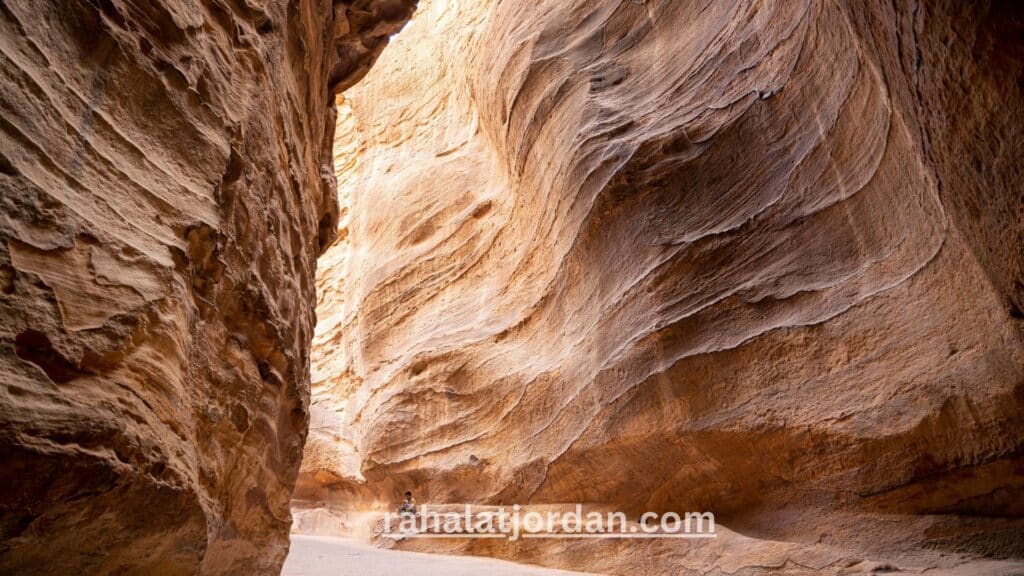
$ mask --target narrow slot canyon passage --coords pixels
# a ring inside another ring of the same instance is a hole
[[[381,549],[488,556],[568,570],[615,574],[907,573],[1000,574],[1021,572],[1019,429],[1022,374],[1020,324],[998,295],[997,257],[983,231],[957,208],[968,189],[961,164],[937,148],[957,137],[941,118],[956,113],[993,119],[992,113],[926,91],[953,81],[946,67],[967,66],[949,46],[928,46],[919,27],[939,38],[965,33],[969,17],[936,12],[911,26],[905,7],[824,3],[542,2],[536,4],[426,0],[362,81],[339,97],[334,160],[340,208],[339,235],[318,262],[318,323],[312,351],[310,429],[293,500],[293,554],[284,574],[313,574],[308,554],[329,558],[368,541]],[[644,512],[711,510],[717,520],[714,540],[544,538],[524,539],[389,537],[384,517],[399,507],[408,489],[423,507],[474,517],[518,504],[524,511],[622,510],[634,525]],[[997,28],[971,30],[994,52],[971,73],[1004,86],[1021,71],[996,68],[1021,49]],[[907,79],[903,54],[887,54],[884,42],[911,44],[936,66]],[[403,557],[383,555],[379,573],[402,573]],[[992,216],[1021,231],[1020,211]],[[977,176],[1000,179],[989,157]],[[961,320],[967,317],[997,319],[988,327]]]
[[[784,575],[917,574],[957,576],[1024,576],[1024,116],[1024,9],[1009,1],[742,0],[2,0],[0,18],[0,574],[149,575]]]

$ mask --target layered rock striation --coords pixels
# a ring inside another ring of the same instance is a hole
[[[335,93],[356,83],[411,13],[416,0],[256,2],[228,0],[43,2],[14,0],[0,4],[0,204],[0,573],[276,574],[288,549],[289,505],[308,425],[309,344],[314,332],[314,260],[336,235],[337,207],[331,164]]]
[[[1024,53],[1021,10],[1003,2],[724,2],[547,0],[535,2],[428,2],[363,82],[348,93],[335,137],[343,204],[342,233],[323,257],[314,356],[313,427],[297,495],[307,505],[390,506],[400,489],[417,488],[423,500],[490,504],[596,502],[630,511],[712,510],[726,527],[756,539],[829,546],[846,552],[816,555],[819,568],[870,556],[910,558],[922,549],[963,557],[1024,555],[1021,519],[1024,430],[1024,215],[1021,202]],[[586,570],[589,552],[571,567]]]

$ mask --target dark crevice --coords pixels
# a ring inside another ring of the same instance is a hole
[[[10,295],[16,291],[16,283],[15,285],[16,272],[13,267],[6,264],[0,264],[0,292]]]
[[[84,375],[81,370],[54,348],[48,337],[39,331],[28,329],[18,334],[15,339],[16,353],[19,358],[38,367],[55,383],[65,383]]]
[[[19,173],[17,169],[6,156],[0,153],[0,174],[11,176],[15,176]]]

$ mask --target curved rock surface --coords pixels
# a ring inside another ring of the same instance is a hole
[[[1022,195],[1024,26],[1021,9],[1003,2],[727,2],[544,0],[532,2],[427,2],[362,83],[346,94],[335,138],[342,232],[323,258],[313,363],[313,426],[297,494],[303,505],[391,506],[400,490],[415,488],[428,502],[595,502],[640,510],[712,510],[723,524],[752,538],[837,547],[819,566],[841,567],[857,556],[902,557],[932,550],[920,568],[962,557],[1024,556],[1024,459],[1024,208]],[[550,561],[584,571],[595,554],[561,554]],[[729,572],[753,568],[730,559]]]
[[[410,15],[416,0],[290,1],[183,0],[13,1],[0,2],[0,204],[0,559],[0,573],[277,574],[287,552],[290,498],[307,430],[310,341],[314,324],[314,272],[316,256],[334,239],[337,210],[330,156],[334,119],[333,93],[355,83]]]

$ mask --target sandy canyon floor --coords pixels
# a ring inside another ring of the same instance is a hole
[[[403,551],[379,549],[355,539],[292,534],[291,539],[291,549],[282,571],[282,576],[385,576],[403,574],[416,574],[420,576],[475,576],[483,573],[492,576],[565,576],[580,575],[584,573],[550,569],[485,558],[429,554]]]

